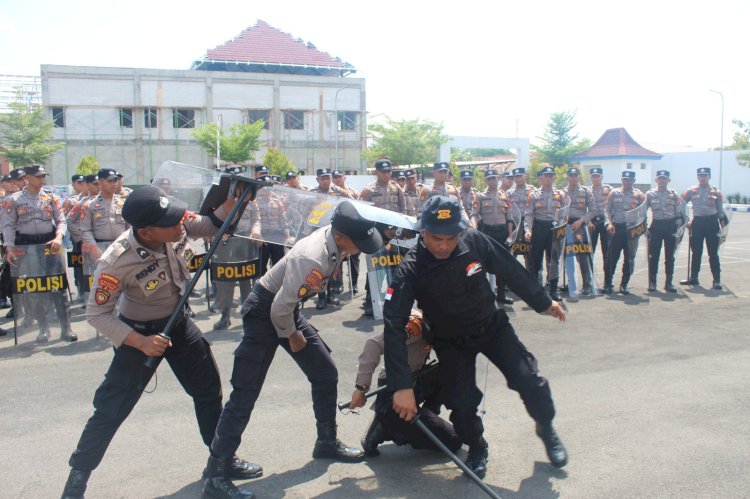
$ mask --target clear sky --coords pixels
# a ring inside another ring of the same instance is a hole
[[[724,143],[729,144],[735,129],[732,118],[750,120],[749,0],[680,1],[664,0],[593,1],[571,0],[462,1],[450,2],[411,0],[370,2],[352,1],[200,1],[132,0],[125,2],[78,0],[0,0],[0,73],[38,75],[40,64],[186,69],[208,49],[224,43],[260,19],[356,66],[357,76],[366,78],[367,108],[371,116],[382,113],[394,119],[429,119],[444,123],[447,134],[460,135],[515,137],[517,122],[519,135],[537,142],[552,111],[577,110],[578,134],[596,141],[606,128],[625,127],[640,144],[660,152],[714,148],[720,143],[721,99],[709,89],[722,91],[725,99]]]

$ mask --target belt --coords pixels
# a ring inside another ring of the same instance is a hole
[[[271,300],[275,297],[275,293],[271,292],[261,285],[260,283],[256,282],[251,290],[260,297],[265,298]]]
[[[653,219],[652,222],[654,224],[665,224],[669,223],[671,224],[676,222],[677,218],[675,217],[676,218],[662,219]]]
[[[46,243],[56,236],[55,230],[51,231],[52,232],[41,234],[30,234],[16,233],[16,243],[19,244],[29,245]]]
[[[693,218],[694,222],[696,220],[712,220],[720,218],[718,213],[713,215],[694,216]]]
[[[171,317],[160,319],[144,321],[145,320],[135,320],[124,317],[122,314],[118,314],[119,319],[126,323],[139,333],[146,335],[151,335],[159,333],[163,331]],[[175,326],[181,325],[186,322],[188,313],[189,313],[186,306],[184,312],[176,319]]]
[[[546,220],[534,219],[533,223],[536,225],[536,224],[545,225],[553,225],[555,221],[551,220]]]

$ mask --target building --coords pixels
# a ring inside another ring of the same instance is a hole
[[[579,162],[582,170],[588,175],[592,167],[600,167],[604,169],[603,182],[615,186],[621,186],[621,178],[623,170],[632,170],[636,172],[636,188],[648,190],[653,182],[656,170],[661,169],[660,162],[662,155],[647,149],[643,147],[634,140],[624,128],[614,128],[605,131],[603,135],[588,149],[574,156],[572,161]]]
[[[448,142],[441,145],[439,153],[439,161],[450,161],[451,153],[451,148],[466,149],[507,149],[515,153],[514,161],[518,167],[528,168],[530,156],[530,143],[528,138],[477,137],[465,136],[450,136]]]
[[[127,184],[146,184],[163,161],[172,160],[204,167],[214,167],[217,158],[208,156],[192,136],[193,129],[206,123],[221,122],[225,130],[233,124],[264,120],[264,130],[260,138],[263,144],[255,159],[259,163],[269,147],[278,148],[301,170],[311,175],[319,167],[339,168],[352,173],[363,173],[367,163],[360,157],[366,146],[366,100],[364,79],[347,77],[357,71],[352,65],[319,50],[311,44],[259,21],[235,38],[207,52],[206,56],[194,62],[190,70],[139,69],[42,65],[41,70],[43,104],[55,123],[54,138],[66,145],[47,162],[53,175],[50,183],[67,183],[80,159],[87,155],[94,155],[102,166],[115,168],[123,173]]]

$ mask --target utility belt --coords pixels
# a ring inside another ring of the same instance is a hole
[[[28,234],[16,233],[15,244],[20,245],[29,245],[42,244],[46,243],[55,238],[56,234],[54,230],[50,232],[42,234]]]
[[[718,212],[717,214],[712,215],[698,216],[694,216],[693,218],[693,222],[706,222],[716,220],[720,219],[719,218]]]
[[[95,238],[95,242],[105,242],[110,244],[114,241],[107,239],[103,239]]]
[[[146,321],[129,319],[120,314],[118,316],[120,320],[127,324],[139,333],[148,336],[160,333],[164,330],[171,316],[166,318]],[[187,322],[189,311],[186,305],[181,313],[177,318],[173,327],[176,329],[183,327]]]
[[[544,220],[534,219],[533,223],[534,227],[534,228],[539,227],[549,228],[551,229],[554,224],[554,221],[550,220]]]

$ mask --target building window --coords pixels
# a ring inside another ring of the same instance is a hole
[[[627,163],[626,166],[627,169],[632,169],[632,163]]]
[[[292,130],[304,130],[304,111],[284,111],[284,123],[285,129]]]
[[[133,128],[133,108],[119,108],[119,121],[120,127],[127,128]]]
[[[341,131],[352,130],[356,130],[358,117],[359,113],[355,112],[346,111],[338,112],[337,122],[338,130]]]
[[[148,107],[144,109],[144,128],[157,128],[157,109],[155,108]]]
[[[269,129],[269,110],[248,110],[248,123],[252,124],[260,120],[264,120],[264,129],[267,130]]]
[[[65,123],[64,108],[60,107],[52,107],[52,119],[54,123],[54,128],[65,128]]]
[[[195,128],[195,109],[173,109],[173,128]]]
[[[643,170],[647,169],[646,168],[646,163],[641,163],[640,168]]]

